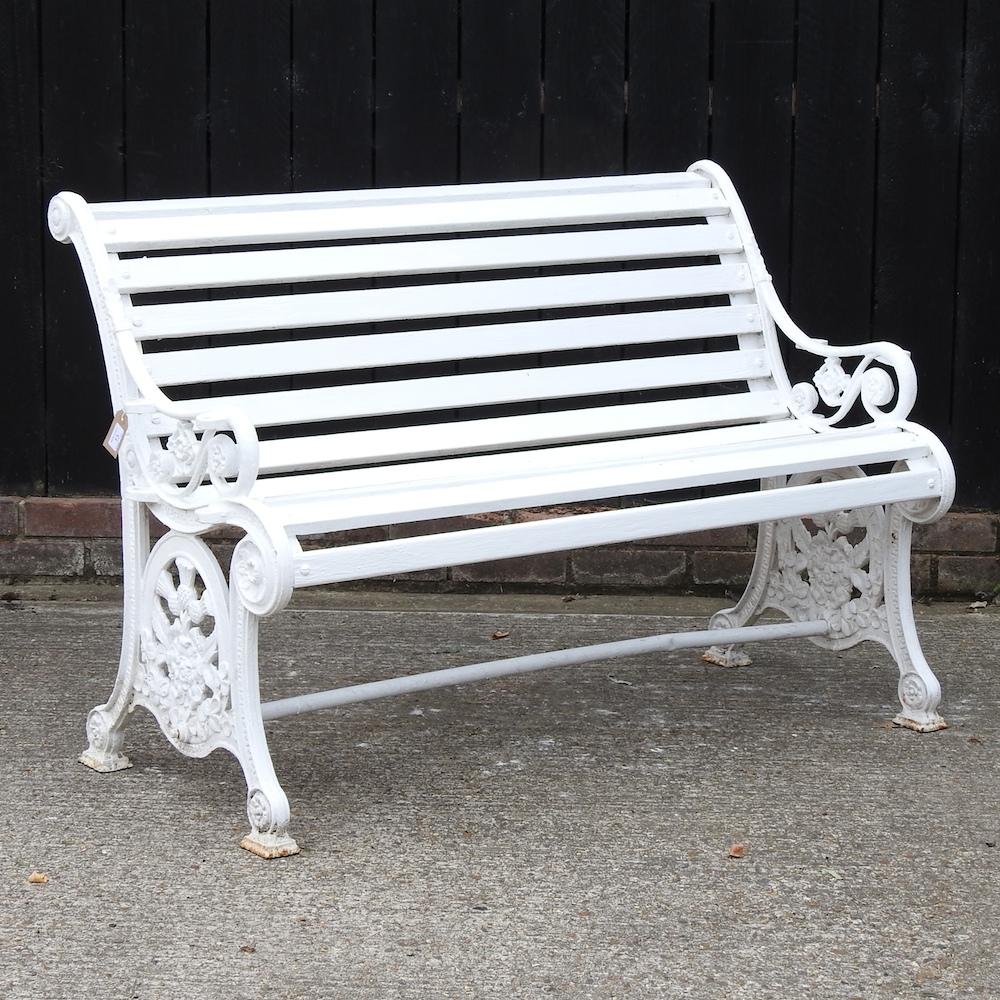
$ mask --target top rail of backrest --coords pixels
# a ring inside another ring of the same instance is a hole
[[[376,238],[397,236],[592,225],[719,215],[728,211],[726,200],[708,179],[691,172],[613,177],[400,189],[93,204],[89,207],[106,251],[113,253]]]

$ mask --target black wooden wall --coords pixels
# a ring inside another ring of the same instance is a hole
[[[678,169],[707,154],[727,167],[744,197],[771,271],[794,316],[810,333],[838,342],[890,338],[912,350],[921,382],[917,417],[949,443],[959,469],[961,506],[1000,510],[1000,463],[993,405],[1000,397],[992,304],[998,276],[1000,140],[1000,5],[994,0],[198,0],[10,0],[0,6],[0,106],[2,110],[0,308],[5,346],[0,492],[63,495],[114,491],[116,471],[100,446],[110,417],[96,339],[73,252],[49,239],[43,209],[52,193],[67,187],[93,200],[525,178]]]

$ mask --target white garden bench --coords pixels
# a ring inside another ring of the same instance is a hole
[[[100,329],[114,409],[124,416],[110,446],[120,446],[125,598],[122,658],[113,696],[89,715],[85,763],[102,772],[124,768],[123,726],[137,704],[151,711],[174,746],[195,757],[222,746],[238,756],[248,785],[249,849],[270,858],[299,850],[287,831],[289,807],[270,760],[263,722],[302,711],[491,676],[652,650],[709,645],[707,659],[726,664],[749,662],[740,646],[751,638],[806,637],[831,650],[873,638],[887,647],[899,666],[900,725],[923,731],[940,728],[939,685],[919,648],[909,603],[910,524],[936,520],[952,502],[954,475],[947,453],[932,433],[906,420],[916,392],[909,354],[887,343],[834,348],[799,331],[777,300],[734,186],[718,165],[702,160],[685,172],[630,177],[88,205],[77,194],[58,194],[48,210],[51,232],[78,249]],[[295,588],[759,522],[757,561],[744,597],[701,632],[643,638],[381,681],[262,704],[258,691],[257,621],[284,608]],[[551,516],[451,531],[438,519],[555,505]],[[427,533],[347,545],[322,538],[327,533],[428,521]],[[222,525],[243,529],[227,577],[200,535]],[[812,356],[813,381],[792,385],[782,361],[779,333]],[[613,508],[567,515],[565,505],[630,497]],[[170,529],[151,549],[147,517],[151,512]],[[784,612],[787,623],[754,625],[765,608]]]

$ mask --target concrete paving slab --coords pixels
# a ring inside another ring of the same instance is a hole
[[[0,606],[4,698],[0,711],[3,862],[0,884],[0,998],[431,998],[496,997],[836,998],[1000,996],[1000,915],[997,670],[1000,611],[971,614],[960,605],[920,609],[920,633],[944,686],[948,730],[923,736],[887,726],[895,710],[895,666],[876,644],[833,655],[802,641],[758,645],[753,667],[727,671],[684,651],[490,681],[282,720],[268,726],[272,753],[291,803],[301,856],[266,863],[236,847],[246,825],[240,767],[225,753],[195,762],[174,752],[145,713],[136,712],[126,745],[136,766],[118,774],[98,775],[76,763],[86,711],[107,696],[116,663],[121,614],[114,604],[54,602]],[[354,594],[297,606],[265,624],[261,640],[265,695],[285,695],[403,672],[690,627],[708,611],[702,604],[547,597],[473,599]],[[49,882],[27,882],[37,869]]]

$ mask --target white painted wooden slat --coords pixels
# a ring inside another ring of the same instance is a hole
[[[398,320],[410,320],[519,311],[699,297],[750,291],[753,286],[746,266],[725,264],[630,271],[507,279],[222,300],[137,307],[132,312],[137,340],[284,329],[295,329]]]
[[[127,293],[274,284],[406,274],[423,274],[487,269],[694,256],[740,252],[742,246],[735,226],[684,225],[613,230],[401,242],[353,246],[336,246],[145,257],[119,260],[115,272],[118,289]]]
[[[464,359],[507,356],[550,351],[708,339],[761,332],[760,312],[755,306],[722,306],[655,312],[506,323],[481,326],[256,344],[241,344],[146,354],[147,369],[156,383],[163,386],[331,371],[343,371]]]
[[[573,178],[535,181],[526,186],[523,182],[492,182],[409,188],[387,188],[179,199],[97,203],[90,206],[98,221],[190,215],[197,216],[295,210],[308,211],[358,205],[392,205],[402,203],[435,203],[443,201],[467,200],[471,197],[489,200],[549,196],[568,193],[578,195],[636,191],[652,188],[708,188],[711,182],[704,176],[690,172],[642,174]]]
[[[729,426],[743,422],[771,422],[766,430],[755,427],[758,437],[766,437],[771,427],[790,426],[788,433],[801,433],[798,424],[787,421],[788,412],[777,393],[758,392],[565,411],[416,426],[279,439],[260,443],[260,469],[262,475],[285,472],[481,452],[683,430],[696,427]]]
[[[598,545],[603,545],[775,519],[807,516],[859,506],[907,501],[936,495],[929,487],[926,473],[914,471],[821,483],[745,494],[680,501],[667,506],[655,505],[526,522],[298,553],[295,560],[295,587],[371,578],[450,565],[458,565]]]
[[[257,427],[479,406],[487,399],[493,405],[523,401],[568,398],[648,389],[756,379],[766,376],[768,360],[765,350],[743,350],[647,359],[426,378],[392,382],[357,384],[324,388],[283,390],[267,393],[215,397],[191,401],[190,406],[205,410],[224,405],[239,408]]]
[[[722,454],[745,446],[758,447],[772,442],[813,440],[815,433],[794,418],[765,423],[720,427],[699,426],[691,431],[640,435],[624,440],[571,438],[563,445],[517,450],[513,444],[508,452],[459,456],[452,451],[439,458],[417,463],[382,463],[371,467],[338,469],[291,477],[280,476],[260,480],[253,495],[260,500],[302,496],[304,501],[311,503],[317,494],[357,489],[383,490],[401,483],[418,485],[440,480],[456,486],[480,474],[484,480],[529,477],[540,473],[547,474],[563,469],[593,468],[596,462],[609,466],[657,462],[657,457],[667,453],[673,459],[697,459],[703,451],[707,454]],[[539,439],[532,439],[530,445],[540,445]],[[562,415],[572,417],[582,411]]]
[[[347,529],[447,517],[724,484],[765,477],[925,456],[927,446],[913,435],[906,441],[899,434],[877,436],[861,442],[832,435],[738,445],[672,454],[670,437],[639,440],[647,453],[644,458],[618,465],[615,459],[616,450],[632,458],[623,441],[563,449],[570,457],[565,459],[556,448],[533,454],[480,456],[427,463],[431,468],[375,467],[316,476],[317,492],[265,499],[289,530],[296,534]],[[571,458],[579,456],[580,467],[576,467]]]
[[[314,503],[309,493],[336,494],[341,500],[356,492],[361,499],[372,493],[432,489],[444,484],[448,489],[529,479],[553,481],[565,475],[617,474],[612,470],[651,467],[667,472],[669,481],[682,483],[677,488],[720,484],[767,474],[754,472],[753,457],[764,454],[769,462],[789,462],[789,473],[841,466],[852,453],[861,464],[886,460],[886,454],[911,459],[926,454],[926,444],[919,436],[894,428],[822,435],[792,419],[762,426],[751,425],[723,428],[705,428],[679,433],[648,436],[626,440],[583,442],[516,452],[443,458],[414,464],[384,465],[297,476],[292,487],[286,477],[263,486],[259,497],[292,497],[292,503]]]
[[[525,196],[500,199],[407,200],[391,204],[344,205],[333,208],[289,208],[283,211],[181,215],[112,218],[98,224],[108,252],[135,252],[152,250],[398,236],[404,234],[432,234],[582,225],[696,217],[725,214],[729,206],[718,190],[684,188],[615,191],[598,194],[557,193],[550,196]]]

